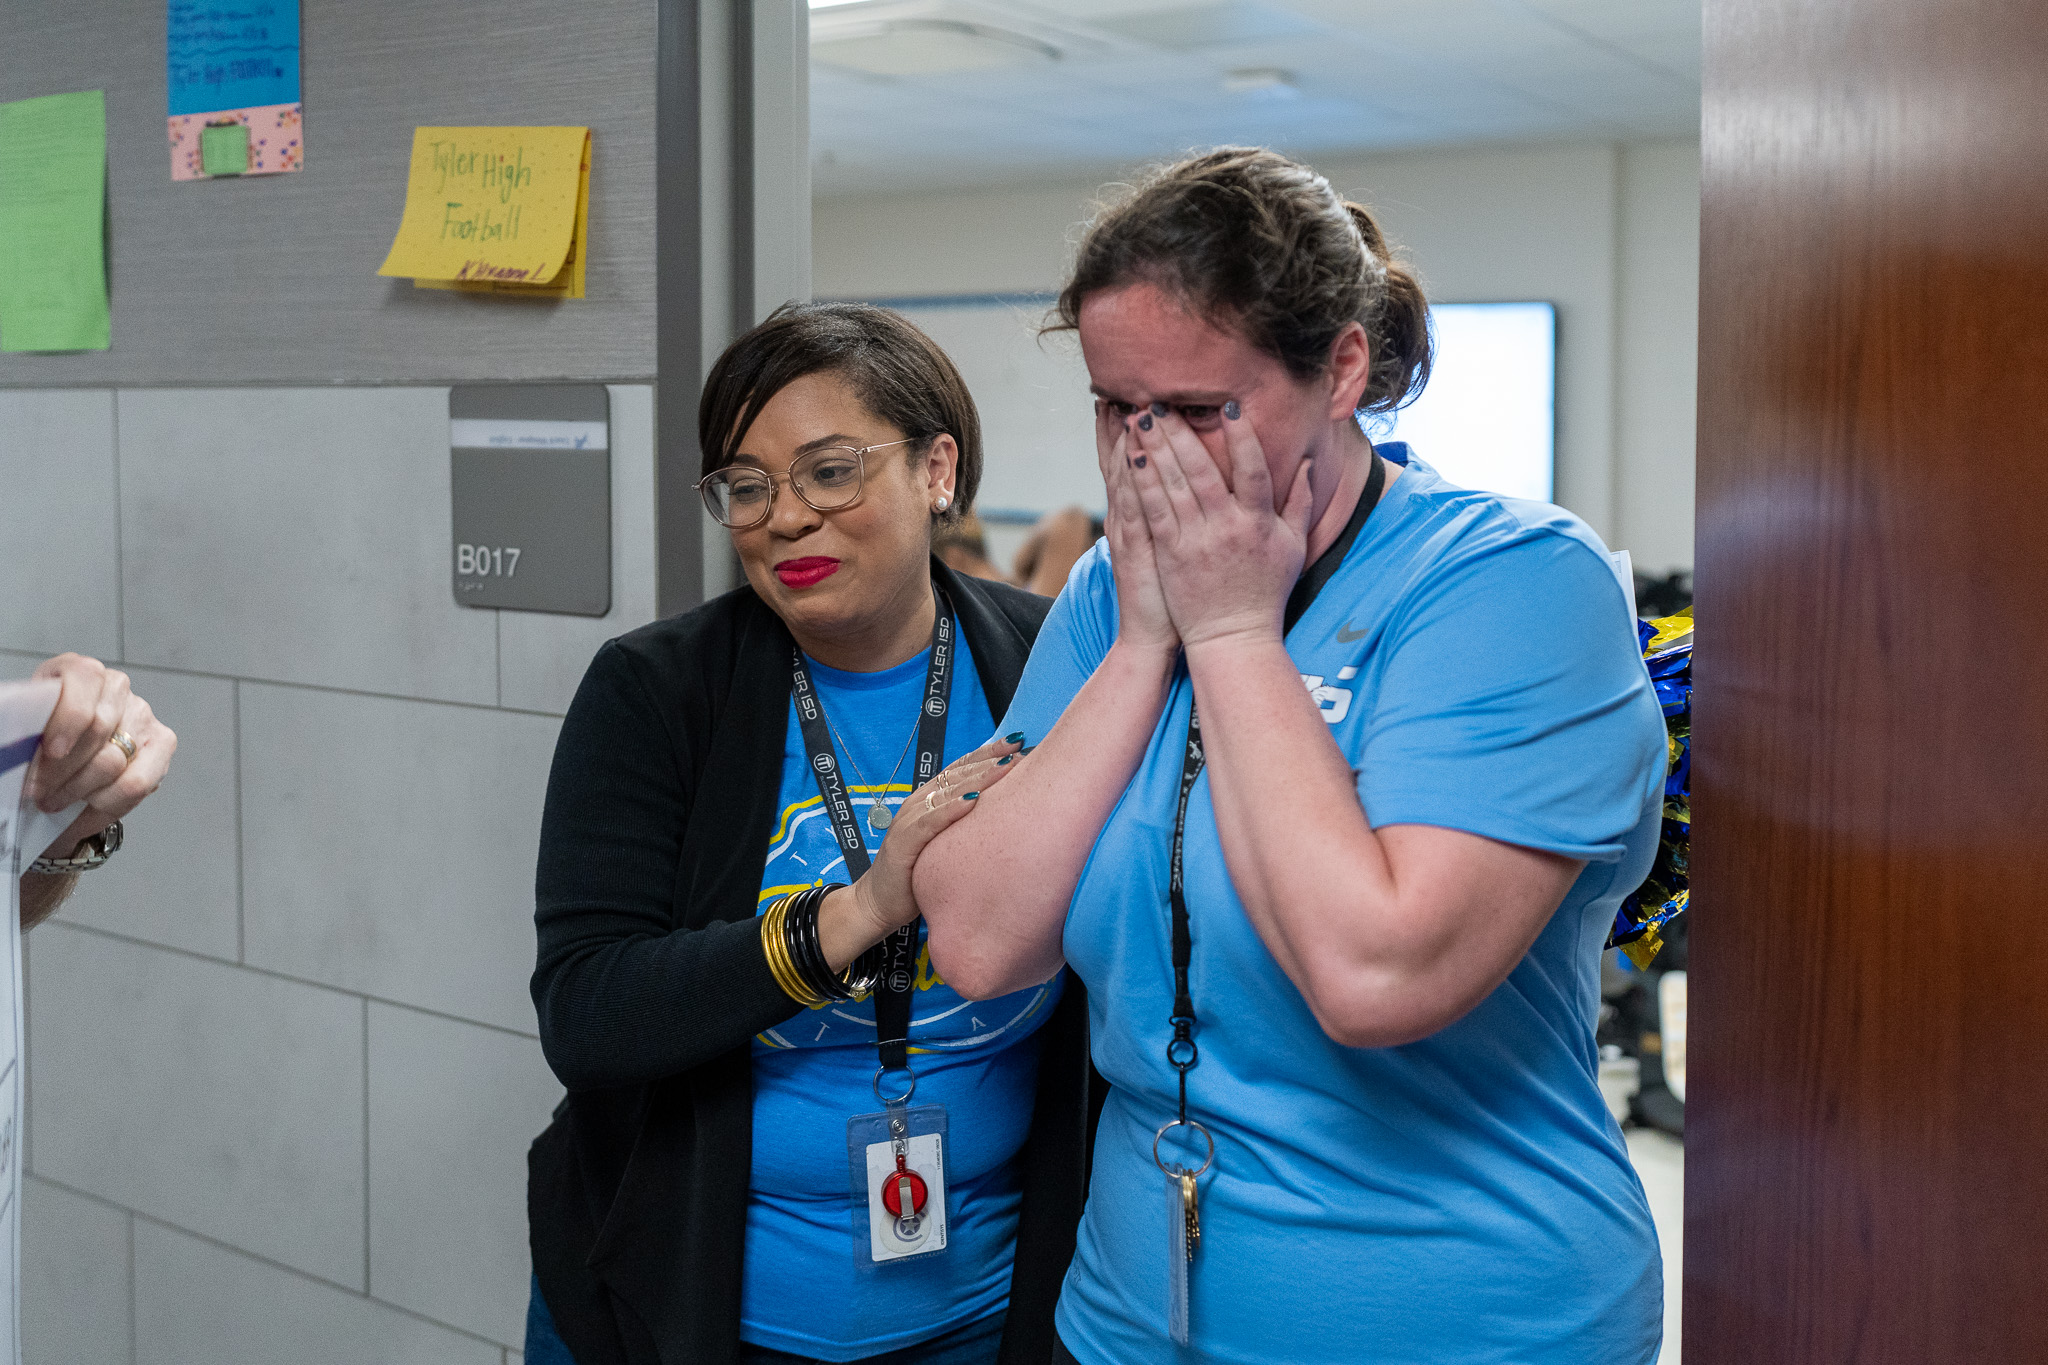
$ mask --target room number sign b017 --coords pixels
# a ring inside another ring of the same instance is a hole
[[[502,576],[509,579],[516,576],[520,547],[478,546],[458,543],[455,547],[457,579]]]
[[[602,616],[609,611],[611,596],[611,521],[608,389],[598,384],[459,385],[450,390],[452,592],[463,606]]]

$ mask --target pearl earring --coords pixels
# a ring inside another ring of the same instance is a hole
[[[941,496],[936,503],[935,511],[942,514],[950,507],[950,501],[946,496]]]

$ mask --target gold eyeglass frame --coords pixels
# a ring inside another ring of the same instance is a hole
[[[871,451],[914,442],[921,438],[904,438],[896,441],[878,443],[864,447],[826,446],[807,451],[792,461],[790,470],[778,474],[760,470],[753,471],[769,482],[770,494],[757,518],[743,524],[729,523],[722,518],[709,490],[710,484],[728,474],[735,466],[728,464],[704,476],[693,486],[712,515],[725,529],[740,531],[753,529],[763,524],[772,516],[779,483],[787,482],[798,497],[815,512],[828,513],[846,509],[859,501],[865,490],[865,455]],[[834,451],[853,454],[859,480],[852,497],[830,507],[821,507],[808,497],[797,477],[796,465]]]

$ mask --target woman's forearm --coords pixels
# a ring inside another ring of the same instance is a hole
[[[1061,937],[1065,916],[1083,867],[1106,820],[1129,784],[1157,725],[1175,664],[1172,653],[1129,646],[1120,639],[1012,778],[982,797],[979,809],[934,840],[917,863],[914,878],[917,900],[926,919],[933,965],[950,986],[968,998],[989,998],[1044,981],[1062,966]]]
[[[751,917],[659,934],[634,932],[632,924],[599,908],[578,916],[591,922],[591,932],[572,939],[555,926],[550,935],[559,945],[543,953],[532,985],[543,1050],[559,1079],[572,1091],[644,1084],[681,1074],[746,1044],[755,1034],[789,1020],[801,1010],[778,985],[762,951],[759,921]]]
[[[1234,886],[1269,951],[1310,1000],[1317,961],[1354,936],[1345,932],[1363,906],[1369,914],[1384,907],[1392,892],[1390,869],[1359,805],[1352,776],[1277,633],[1271,640],[1220,640],[1194,645],[1188,660],[1202,720],[1202,739],[1219,834]]]

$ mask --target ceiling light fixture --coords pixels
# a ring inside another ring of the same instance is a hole
[[[852,24],[814,33],[810,52],[816,62],[874,75],[892,77],[925,76],[1057,61],[1062,55],[1058,48],[1033,36],[983,24],[946,19],[906,18]]]
[[[1284,101],[1296,98],[1300,93],[1293,74],[1282,69],[1269,67],[1235,68],[1224,75],[1222,83],[1224,91],[1229,95],[1265,101]]]

